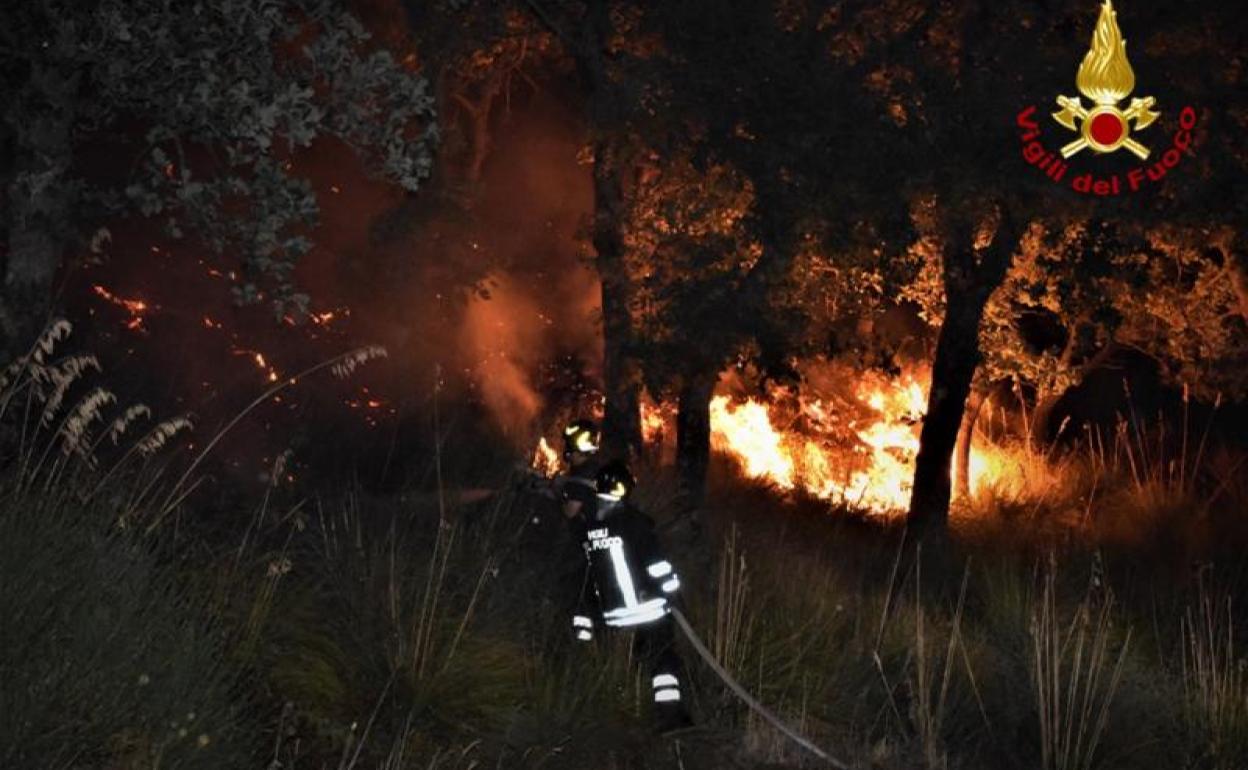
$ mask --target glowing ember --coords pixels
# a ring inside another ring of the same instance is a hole
[[[124,310],[131,316],[125,324],[126,329],[137,330],[142,328],[145,314],[154,309],[158,309],[139,299],[125,299],[114,294],[103,286],[97,284],[92,286],[93,292],[106,301]]]
[[[531,463],[531,467],[545,477],[552,477],[558,473],[560,465],[558,454],[543,437],[538,443]]]
[[[373,393],[366,386],[362,386],[360,390],[361,396],[347,399],[343,402],[352,409],[365,411],[365,422],[371,426],[376,427],[376,414],[383,414],[392,416],[397,414],[397,409],[384,399]]]
[[[278,374],[273,368],[268,365],[266,360],[261,353],[255,353],[255,361],[258,367],[266,371],[269,382],[276,382],[279,378]]]
[[[276,369],[269,365],[267,360],[263,354],[253,350],[236,348],[231,351],[234,355],[245,356],[250,357],[257,367],[265,373],[267,381],[272,382],[276,382],[281,378]]]

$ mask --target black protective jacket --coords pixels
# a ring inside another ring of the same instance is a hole
[[[562,506],[571,501],[579,502],[581,506],[579,513],[573,520],[583,518],[587,520],[592,517],[597,502],[596,489],[596,478],[600,464],[594,459],[569,468],[568,473],[559,476],[556,480],[558,495]],[[579,538],[579,530],[575,530]]]
[[[669,597],[679,588],[680,583],[671,564],[663,556],[655,533],[653,520],[625,502],[598,495],[594,510],[589,516],[581,517],[585,528],[582,543],[588,565],[588,578],[584,583],[581,605],[573,623],[581,629],[592,630],[596,614],[607,626],[626,627],[646,624],[660,619],[667,614]]]

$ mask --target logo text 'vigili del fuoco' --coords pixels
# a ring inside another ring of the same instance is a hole
[[[1077,71],[1076,84],[1080,93],[1093,103],[1085,105],[1080,97],[1057,96],[1058,112],[1052,113],[1052,119],[1065,130],[1075,135],[1056,152],[1048,150],[1039,140],[1042,132],[1036,106],[1029,106],[1018,114],[1016,122],[1021,134],[1023,158],[1056,183],[1069,184],[1070,188],[1080,193],[1102,196],[1112,196],[1139,191],[1146,186],[1160,182],[1190,149],[1197,115],[1193,107],[1185,106],[1178,113],[1178,127],[1166,149],[1154,157],[1143,132],[1160,117],[1154,96],[1133,97],[1124,109],[1119,106],[1135,89],[1135,76],[1126,54],[1126,43],[1121,34],[1111,2],[1106,0],[1101,8],[1090,48]],[[1125,149],[1144,163],[1125,172],[1099,176],[1092,171],[1071,173],[1071,159],[1087,155],[1105,155]]]

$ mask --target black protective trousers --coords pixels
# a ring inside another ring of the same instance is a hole
[[[634,632],[633,655],[640,669],[649,671],[655,707],[662,709],[685,710],[683,699],[686,694],[686,682],[683,662],[676,649],[676,637],[673,620],[669,613],[660,619],[637,627]]]

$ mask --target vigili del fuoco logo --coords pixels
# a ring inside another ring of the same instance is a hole
[[[1178,129],[1167,148],[1155,157],[1149,145],[1159,138],[1157,129],[1146,131],[1162,114],[1153,96],[1133,97],[1124,109],[1120,105],[1135,90],[1135,76],[1126,54],[1126,41],[1122,36],[1111,1],[1105,0],[1101,8],[1090,48],[1078,69],[1075,82],[1079,92],[1092,103],[1087,105],[1079,96],[1058,95],[1055,100],[1060,110],[1051,114],[1052,118],[1064,131],[1075,135],[1056,152],[1049,150],[1039,140],[1042,132],[1036,106],[1029,106],[1018,114],[1016,121],[1021,133],[1023,158],[1055,183],[1066,184],[1076,192],[1100,196],[1114,196],[1138,191],[1149,185],[1161,182],[1190,149],[1197,115],[1193,107],[1185,106],[1178,113]],[[1124,149],[1144,163],[1123,173],[1098,175],[1094,169],[1072,171],[1072,164],[1085,157],[1111,154]]]

